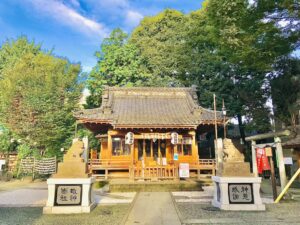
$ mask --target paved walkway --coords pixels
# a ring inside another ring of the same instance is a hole
[[[45,183],[40,183],[38,184],[33,184],[30,186],[8,191],[1,191],[0,194],[0,207],[31,207],[44,206],[46,202],[47,196],[47,184]]]
[[[172,199],[170,192],[140,192],[137,197],[125,223],[125,225],[132,225],[136,224],[141,225],[179,225],[181,224],[174,205]]]
[[[46,205],[47,198],[48,192],[46,183],[40,183],[36,184],[33,184],[29,186],[18,189],[3,191],[0,192],[0,207],[42,207]],[[130,204],[133,200],[135,196],[136,192],[108,193],[103,193],[96,189],[95,194],[95,200],[98,205],[107,204]]]

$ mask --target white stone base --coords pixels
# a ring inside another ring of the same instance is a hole
[[[95,202],[88,206],[87,207],[81,206],[55,206],[49,207],[51,206],[45,206],[43,209],[43,214],[68,214],[85,213],[89,213],[96,207],[96,203]]]
[[[43,209],[43,213],[46,214],[63,214],[84,213],[90,213],[96,205],[94,198],[93,192],[91,186],[95,181],[95,178],[51,178],[47,180],[48,188],[48,198],[46,206]],[[74,205],[67,206],[63,206],[55,205],[55,191],[56,185],[82,185],[81,201],[81,205],[80,205],[72,206]]]
[[[212,179],[214,182],[214,197],[212,201],[212,205],[221,209],[222,210],[245,211],[263,211],[265,210],[265,206],[262,202],[260,195],[260,190],[261,178],[259,177],[225,177],[213,176]],[[253,203],[242,204],[230,203],[229,199],[229,195],[228,184],[252,184],[253,198]],[[219,187],[219,192],[218,189],[218,185]]]

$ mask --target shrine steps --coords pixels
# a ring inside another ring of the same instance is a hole
[[[134,181],[136,182],[125,180],[118,180],[120,181],[115,180],[111,180],[109,183],[109,191],[112,192],[160,192],[181,191],[203,191],[202,185],[203,187],[203,185],[200,181],[188,180],[166,181]]]

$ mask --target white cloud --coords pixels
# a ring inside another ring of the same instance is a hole
[[[80,8],[80,2],[77,0],[69,0],[70,4],[75,7],[78,8]]]
[[[108,30],[105,25],[93,20],[86,17],[82,15],[75,10],[69,7],[62,2],[57,0],[26,0],[30,2],[35,9],[37,11],[44,16],[51,17],[56,20],[60,23],[70,27],[71,28],[87,35],[97,35],[101,37],[107,36]],[[71,2],[76,5],[77,1]]]
[[[137,26],[143,17],[143,15],[138,12],[130,10],[129,9],[126,13],[125,25],[128,26],[132,27]]]
[[[93,68],[93,66],[86,65],[82,65],[82,70],[83,72],[87,72],[87,73],[91,72],[91,71]]]
[[[100,4],[103,7],[107,8],[107,9],[111,7],[112,8],[121,8],[119,7],[125,8],[129,7],[129,4],[127,0],[102,0],[96,3]]]
[[[140,20],[144,17],[142,13],[133,8],[129,0],[98,0],[100,1],[92,0],[86,0],[86,3],[90,5],[92,9],[92,11],[94,15],[100,14],[104,12],[104,14],[108,15],[112,21],[118,20],[122,21],[119,23],[123,25],[123,29],[127,30],[127,29],[131,30],[131,29],[139,24]]]

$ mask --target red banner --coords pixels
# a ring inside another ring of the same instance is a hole
[[[256,157],[258,173],[261,174],[262,174],[263,170],[270,170],[270,166],[269,163],[267,155],[266,157],[266,152],[264,148],[257,148],[256,151]]]

